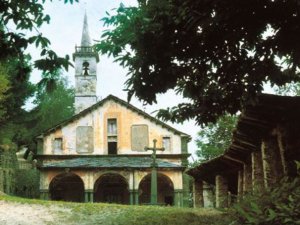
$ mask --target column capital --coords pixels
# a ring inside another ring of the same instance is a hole
[[[174,189],[174,193],[182,193],[183,191],[183,189]]]

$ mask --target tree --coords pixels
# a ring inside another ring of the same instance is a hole
[[[148,0],[139,0],[138,7],[126,7],[122,5],[116,10],[116,14],[103,18],[104,24],[109,27],[102,35],[102,39],[96,46],[101,53],[112,55],[122,65],[129,68],[129,77],[126,83],[129,100],[133,95],[150,104],[156,102],[156,95],[174,89],[187,100],[167,110],[162,110],[158,113],[159,117],[173,121],[180,122],[186,119],[195,118],[199,124],[205,124],[216,121],[218,117],[227,113],[234,114],[240,110],[248,101],[255,101],[257,96],[263,89],[264,82],[268,81],[272,84],[281,85],[293,81],[299,80],[300,48],[299,36],[300,32],[300,3],[296,0],[260,0],[250,0],[246,1],[232,0],[197,1],[193,0],[172,0],[168,1]],[[278,62],[284,62],[284,67]]]
[[[58,68],[63,67],[68,70],[69,62],[69,56],[60,57],[53,51],[49,47],[50,41],[40,33],[38,29],[44,24],[50,22],[50,16],[44,14],[43,4],[47,0],[36,1],[26,0],[22,1],[14,0],[8,1],[0,0],[0,12],[1,16],[0,25],[0,61],[9,57],[18,57],[21,65],[25,57],[24,51],[30,44],[34,44],[42,49],[40,54],[42,58],[35,62],[35,67],[44,71],[53,71]],[[69,3],[78,2],[78,0],[64,0],[65,3]],[[25,36],[23,32],[26,32],[32,34],[32,36]],[[20,75],[23,69],[20,65]],[[17,31],[11,31],[15,29]]]
[[[285,86],[277,87],[275,88],[275,92],[280,95],[298,96],[300,96],[300,83],[297,83],[293,82],[291,83],[283,85]]]
[[[2,121],[5,114],[6,114],[6,110],[2,105],[7,98],[8,97],[6,93],[9,90],[10,86],[8,77],[8,73],[6,67],[7,66],[2,63],[0,63],[0,121]]]
[[[218,156],[222,154],[229,147],[231,143],[232,133],[235,128],[237,121],[237,116],[226,115],[219,118],[216,123],[208,123],[208,125],[198,132],[198,136],[196,142],[198,149],[196,153],[200,160],[201,161],[209,160]]]
[[[73,105],[74,101],[74,90],[68,86],[68,82],[65,78],[61,77],[60,72],[55,72],[55,75],[51,75],[58,78],[55,79],[55,85],[52,89],[48,89],[49,86],[45,85],[46,86],[41,85],[37,86],[39,87],[36,94],[36,99],[34,102],[37,106],[29,112],[27,119],[26,126],[29,131],[29,135],[25,135],[27,140],[31,140],[44,131],[65,120],[71,117],[74,113],[74,109]],[[52,77],[48,74],[44,74],[41,81],[46,77]],[[50,84],[54,84],[51,81]]]
[[[43,13],[43,4],[46,0],[37,1],[25,0],[21,1],[15,0],[8,1],[4,0],[0,0],[0,12],[1,16],[0,23],[0,97],[0,143],[9,143],[14,142],[18,144],[24,141],[23,136],[28,133],[24,124],[28,119],[28,113],[22,108],[29,97],[33,95],[34,91],[34,86],[29,82],[29,78],[32,67],[30,56],[24,53],[27,47],[32,44],[41,50],[40,54],[41,58],[33,63],[35,67],[47,73],[52,73],[62,67],[68,70],[69,62],[69,56],[62,57],[58,56],[55,52],[50,49],[50,41],[39,32],[39,28],[44,24],[50,22],[50,16]],[[64,3],[68,3],[78,2],[78,0],[64,0]]]
[[[8,57],[8,58],[0,60],[1,68],[1,73],[5,78],[6,82],[10,85],[8,86],[3,94],[4,98],[0,102],[0,143],[10,143],[16,141],[18,136],[23,130],[22,126],[26,111],[22,108],[28,98],[32,96],[34,92],[34,87],[29,81],[30,71],[27,60],[22,62],[16,57]],[[19,68],[22,63],[22,69]]]

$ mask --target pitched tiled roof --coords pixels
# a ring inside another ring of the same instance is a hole
[[[45,161],[38,167],[43,168],[99,168],[151,168],[152,158],[150,157],[94,157],[85,157],[83,158],[77,158],[60,160],[50,161]],[[183,169],[184,167],[180,165],[162,160],[161,159],[157,159],[158,168],[172,168]]]
[[[159,120],[145,112],[141,110],[127,102],[115,96],[111,95],[107,96],[107,97],[93,105],[82,111],[68,119],[45,131],[40,135],[45,135],[50,133],[61,127],[62,127],[75,120],[83,116],[84,116],[95,109],[101,106],[106,102],[110,100],[111,100],[119,104],[124,106],[133,111],[143,116],[151,121],[153,121],[158,124],[165,128],[170,130],[175,133],[180,135],[190,137],[189,135],[178,130]],[[40,137],[42,136],[38,136],[38,138]]]

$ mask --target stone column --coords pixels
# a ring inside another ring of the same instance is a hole
[[[207,208],[214,207],[215,203],[215,198],[212,186],[206,182],[203,181],[203,197],[204,207]]]
[[[225,176],[217,175],[215,179],[216,179],[216,207],[219,208],[227,208],[228,206],[228,182]]]
[[[277,138],[273,136],[269,136],[265,141],[264,139],[261,146],[263,163],[264,180],[264,184],[266,188],[267,188],[278,182],[281,177],[282,177],[283,173],[283,169],[282,167],[279,147],[277,142]]]
[[[139,204],[139,194],[138,190],[134,190],[134,204],[137,205]]]
[[[239,170],[238,173],[238,193],[237,200],[238,202],[243,198],[244,190],[243,191],[244,184],[243,186],[244,178],[244,174],[243,170]]]
[[[50,200],[50,196],[49,191],[50,190],[42,189],[40,191],[40,199],[43,200]]]
[[[192,182],[192,178],[188,175],[184,173],[182,173],[182,179],[183,195],[183,207],[190,207],[190,182]]]
[[[243,169],[243,195],[245,195],[252,192],[252,167],[251,162],[246,162],[245,164],[244,162]]]
[[[203,181],[201,180],[195,180],[194,183],[194,206],[195,208],[199,208],[204,207],[203,189]]]
[[[174,206],[177,207],[182,207],[183,203],[182,195],[183,191],[182,189],[177,189],[175,190],[174,191]]]
[[[87,189],[87,191],[86,189],[84,193],[85,199],[84,198],[85,202],[93,202],[93,197],[94,193],[92,189]]]
[[[280,156],[280,160],[282,165],[283,175],[288,175],[287,163],[286,158],[286,146],[284,138],[283,131],[282,129],[277,128],[277,139],[279,150]]]
[[[261,152],[253,152],[251,153],[252,165],[252,190],[255,191],[259,191],[264,189],[263,169],[262,162],[262,156]]]
[[[133,190],[129,190],[129,195],[130,205],[134,205],[134,191]]]

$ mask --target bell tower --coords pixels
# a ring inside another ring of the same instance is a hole
[[[99,61],[99,55],[94,49],[92,45],[88,29],[87,16],[85,12],[84,19],[83,28],[82,32],[81,45],[75,47],[75,53],[73,53],[73,59],[75,63],[75,113],[78,113],[96,103],[97,101],[96,91],[97,79],[97,64]]]

